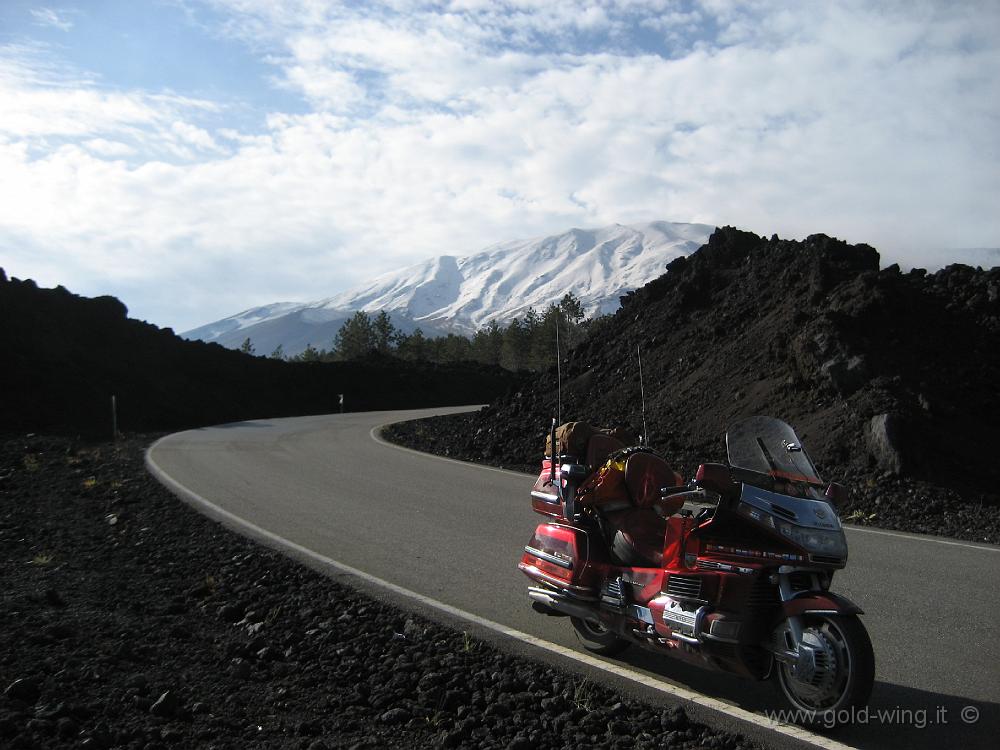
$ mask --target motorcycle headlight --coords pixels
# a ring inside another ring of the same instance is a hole
[[[778,521],[780,533],[794,543],[815,554],[838,558],[844,558],[847,554],[846,540],[842,531],[829,531],[802,527]]]

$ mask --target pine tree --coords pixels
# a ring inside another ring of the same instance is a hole
[[[565,320],[575,326],[580,324],[583,320],[585,316],[585,311],[581,302],[572,292],[567,292],[561,300],[559,306]]]
[[[285,356],[283,350],[283,345],[279,344],[272,352],[269,356],[272,359],[280,360],[284,360]]]
[[[491,321],[485,328],[481,328],[473,335],[471,356],[474,360],[489,365],[499,365],[501,361],[504,332],[495,321]]]
[[[552,303],[543,313],[531,339],[530,362],[531,369],[544,370],[556,363],[556,329],[559,328],[559,349],[561,353],[565,353],[567,346],[566,335],[567,331],[560,307]]]
[[[530,345],[530,335],[526,326],[520,319],[515,318],[504,331],[501,349],[501,366],[509,370],[519,370],[528,368],[528,357]]]
[[[382,354],[389,354],[400,332],[392,325],[390,317],[383,309],[377,315],[372,324],[372,329],[374,340],[374,346],[375,350]]]
[[[251,355],[251,356],[255,355],[255,349],[249,337],[247,337],[241,345],[239,351],[245,354]]]
[[[292,361],[305,362],[317,362],[321,361],[321,352],[314,347],[309,343],[304,351],[295,357]]]
[[[471,359],[471,343],[468,338],[451,333],[446,336],[438,338],[433,341],[436,351],[436,356],[433,361],[448,363],[464,361]]]
[[[419,361],[428,359],[428,342],[421,329],[417,327],[412,334],[408,335],[401,333],[397,335],[396,347],[397,355],[403,359],[410,361]]]
[[[333,341],[333,353],[336,359],[345,360],[351,360],[363,358],[376,349],[376,333],[370,316],[363,311],[358,311],[345,322],[338,331]]]

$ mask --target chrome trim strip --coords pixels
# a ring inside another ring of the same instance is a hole
[[[565,581],[552,576],[532,565],[528,565],[522,562],[518,564],[518,569],[530,577],[538,580],[542,580],[550,584],[559,591],[565,591],[572,594],[575,594],[578,598],[590,601],[596,601],[597,597],[593,588],[568,583]]]
[[[572,561],[568,561],[551,554],[535,548],[529,545],[524,548],[525,552],[547,562],[569,570],[573,570],[573,565]]]
[[[699,646],[701,645],[700,641],[695,638],[679,633],[673,630],[670,637],[675,640],[683,642],[690,645]]]
[[[556,495],[533,490],[530,494],[532,498],[538,499],[548,504],[559,505],[560,503],[559,497]]]
[[[704,618],[708,612],[707,606],[701,606],[696,611],[693,626],[693,636],[696,640],[700,639],[702,633]]]

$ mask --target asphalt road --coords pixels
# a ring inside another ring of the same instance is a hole
[[[541,617],[531,610],[525,593],[527,581],[515,566],[540,517],[531,511],[529,495],[533,477],[444,460],[380,443],[371,434],[381,424],[462,409],[403,412],[359,413],[249,422],[182,432],[163,439],[150,451],[149,460],[178,485],[275,536],[425,596],[564,647],[578,648],[566,619]],[[833,589],[859,603],[876,651],[876,682],[868,712],[826,738],[855,747],[994,747],[1000,732],[1000,548],[849,527],[850,563],[834,580]],[[756,713],[782,705],[775,687],[692,667],[636,648],[614,661],[617,665]],[[797,741],[723,718],[715,722],[778,746],[795,747]],[[699,719],[711,718],[713,711],[693,710]]]

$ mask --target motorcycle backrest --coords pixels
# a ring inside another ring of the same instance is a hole
[[[649,453],[636,453],[628,457],[624,478],[626,488],[634,505],[641,508],[652,507],[658,500],[662,506],[661,488],[683,484],[683,477],[670,469],[666,462],[657,455]],[[683,499],[677,498],[676,508],[664,508],[667,515],[677,512],[683,504]]]
[[[611,454],[626,447],[621,441],[609,435],[598,433],[591,436],[587,443],[585,462],[592,472],[605,463]]]

